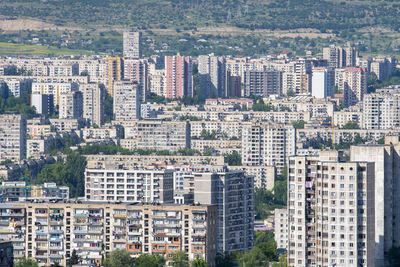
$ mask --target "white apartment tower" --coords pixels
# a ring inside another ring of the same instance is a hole
[[[334,93],[334,71],[329,68],[319,67],[317,68],[313,68],[312,77],[312,95],[316,98],[325,98],[329,96],[333,97]]]
[[[100,127],[104,122],[104,105],[106,90],[104,85],[99,83],[100,84],[94,83],[90,83],[86,84],[80,84],[80,90],[83,94],[83,118],[87,119],[91,124],[95,124]]]
[[[349,266],[375,266],[374,201],[374,164],[363,162],[340,162],[337,151],[322,151],[319,157],[294,156],[289,158],[288,203],[288,264],[296,267],[313,266],[329,267],[334,266],[340,267]]]
[[[0,117],[0,162],[8,159],[14,162],[17,162],[22,159],[26,157],[26,153],[27,125],[26,119],[24,115],[6,114],[2,114]]]
[[[261,165],[276,166],[278,174],[287,162],[288,156],[295,155],[296,149],[296,131],[293,125],[287,125],[268,121],[266,122],[257,122],[250,124],[244,125],[242,131],[242,164],[253,166]]]
[[[140,32],[129,32],[125,31],[123,34],[123,54],[126,59],[140,59],[142,56],[142,50],[141,43],[142,33]]]
[[[141,101],[140,92],[140,86],[138,83],[134,83],[129,81],[114,81],[114,117],[116,121],[120,121],[131,120],[140,118],[140,105]]]
[[[59,99],[60,99],[59,112],[59,119],[75,119],[82,118],[83,112],[83,100],[82,93],[79,91],[75,91],[77,92],[72,92],[60,94]]]

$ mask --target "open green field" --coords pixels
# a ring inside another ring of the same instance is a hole
[[[76,56],[83,55],[90,55],[94,53],[92,51],[84,50],[77,50],[64,48],[60,48],[48,46],[33,45],[17,44],[2,42],[0,42],[0,55],[49,55],[53,56],[72,55]]]

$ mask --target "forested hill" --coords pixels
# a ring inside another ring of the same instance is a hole
[[[313,28],[323,32],[327,31],[356,30],[367,27],[379,27],[389,30],[400,30],[400,2],[396,0],[375,1],[365,0],[361,1],[349,0],[233,0],[1,0],[0,13],[4,18],[33,18],[60,26],[74,26],[82,28],[108,26],[117,26],[144,29],[157,29],[181,27],[188,31],[198,27],[231,26],[248,29],[259,29],[282,30],[302,28]]]

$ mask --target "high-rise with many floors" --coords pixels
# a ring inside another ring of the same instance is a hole
[[[296,266],[319,266],[323,267],[336,266],[375,266],[374,184],[374,164],[365,162],[347,162],[341,161],[337,151],[322,151],[319,157],[294,156],[289,158],[288,203],[288,264]]]
[[[192,61],[191,57],[185,56],[178,55],[174,56],[165,56],[165,73],[166,77],[165,82],[165,98],[182,98],[185,96],[193,96],[192,73]]]
[[[90,124],[95,124],[100,127],[104,122],[104,106],[105,96],[106,92],[103,84],[91,83],[86,84],[81,84],[79,89],[83,94],[83,118],[87,119]]]
[[[8,114],[2,114],[0,117],[0,162],[8,159],[15,162],[20,160],[26,157],[26,150],[27,128],[27,124],[26,119],[24,115]]]
[[[123,34],[123,54],[125,59],[140,59],[142,56],[142,48],[141,44],[142,38],[142,33],[140,32],[131,32],[125,31]]]
[[[136,83],[128,81],[115,81],[114,84],[114,119],[118,121],[131,120],[140,118],[140,85]]]

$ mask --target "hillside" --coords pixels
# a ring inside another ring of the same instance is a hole
[[[363,45],[376,37],[383,36],[381,42],[372,41],[372,47],[364,48],[370,52],[389,51],[397,51],[397,44],[400,39],[398,32],[400,28],[400,3],[392,0],[378,1],[296,0],[157,0],[10,0],[1,0],[0,15],[7,21],[0,25],[7,35],[19,30],[43,30],[68,31],[77,35],[77,31],[83,36],[93,36],[103,32],[132,28],[147,31],[148,36],[153,35],[155,41],[171,40],[171,35],[176,35],[179,40],[184,34],[208,38],[217,36],[223,39],[232,40],[233,36],[254,35],[250,43],[258,45],[263,38],[275,39],[300,37],[317,39],[334,37],[326,43],[333,41],[342,42],[349,40],[357,42],[364,41]],[[22,19],[34,19],[38,25],[30,24],[20,25]],[[302,34],[292,36],[284,35],[294,31]],[[86,47],[72,47],[82,49]],[[324,42],[319,39],[318,43]]]

